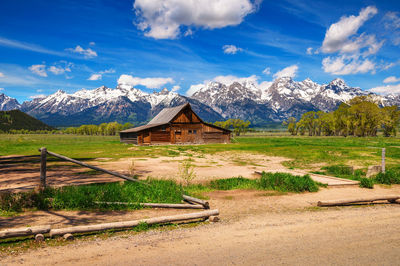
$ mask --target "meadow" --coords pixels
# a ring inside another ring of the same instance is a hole
[[[49,150],[66,156],[83,160],[93,160],[97,158],[110,158],[115,159],[131,157],[152,157],[185,155],[189,152],[199,154],[211,154],[228,151],[260,153],[265,155],[286,157],[293,160],[286,163],[286,167],[301,168],[306,169],[320,164],[325,166],[342,164],[365,168],[369,165],[380,163],[381,149],[386,147],[386,157],[388,167],[399,165],[400,161],[400,138],[393,137],[329,137],[288,136],[281,133],[268,133],[264,135],[258,134],[250,134],[234,138],[231,144],[183,145],[149,146],[143,146],[139,147],[120,143],[118,136],[87,136],[50,134],[46,135],[35,134],[29,135],[16,135],[0,134],[0,156],[15,155],[38,155],[39,147],[45,147]]]

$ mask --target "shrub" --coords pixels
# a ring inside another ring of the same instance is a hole
[[[389,169],[384,173],[380,173],[374,178],[376,183],[385,184],[389,184],[387,185],[394,184],[400,184],[400,169]]]
[[[214,180],[210,182],[210,187],[214,189],[221,190],[243,189],[255,189],[259,188],[257,180],[253,180],[245,178],[244,178],[240,176],[239,177],[235,177],[231,178]]]
[[[299,176],[295,176],[291,174],[285,173],[267,173],[263,172],[259,182],[260,182],[260,187],[264,189],[275,190],[287,192],[303,192],[305,191],[314,192],[318,191],[318,187],[316,183],[311,179],[309,175]]]
[[[333,165],[331,166],[327,166],[322,168],[322,169],[327,171],[327,173],[335,175],[340,175],[338,176],[347,175],[353,175],[353,171],[352,167],[344,165]]]
[[[360,187],[365,188],[373,189],[374,187],[374,183],[373,179],[367,178],[363,178],[365,177],[361,178],[360,179]]]

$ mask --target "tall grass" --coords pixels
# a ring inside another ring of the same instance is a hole
[[[384,173],[379,173],[374,179],[376,183],[385,184],[389,184],[387,185],[394,184],[400,184],[400,168],[391,168],[393,169],[389,169]]]

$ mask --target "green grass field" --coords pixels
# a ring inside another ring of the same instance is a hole
[[[85,160],[90,160],[98,158],[149,157],[185,155],[189,152],[199,154],[210,154],[227,151],[260,153],[268,155],[285,157],[293,159],[285,166],[299,168],[307,168],[315,164],[335,165],[340,164],[362,167],[380,163],[381,148],[386,147],[387,166],[400,165],[400,138],[370,137],[372,138],[342,137],[299,137],[272,135],[274,136],[242,136],[234,139],[232,144],[184,145],[177,145],[138,147],[120,143],[118,136],[88,136],[66,135],[12,135],[2,134],[0,138],[0,156],[11,155],[39,155],[38,148],[46,146],[48,150],[74,158]]]

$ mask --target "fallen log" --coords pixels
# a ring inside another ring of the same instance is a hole
[[[15,237],[26,236],[40,234],[45,234],[49,232],[50,232],[50,225],[45,225],[47,226],[26,227],[22,228],[10,229],[2,231],[0,231],[0,239],[10,238]]]
[[[322,201],[318,201],[318,206],[338,206],[351,204],[356,203],[362,203],[378,201],[386,200],[390,202],[396,201],[400,199],[400,196],[380,196],[376,197],[364,198],[356,199],[352,199],[336,200]]]
[[[205,209],[209,209],[210,208],[209,203],[203,200],[192,197],[191,196],[183,195],[184,200],[188,202],[192,202],[204,206]]]
[[[193,213],[168,216],[159,217],[139,220],[119,222],[98,224],[93,225],[79,226],[70,227],[50,230],[50,237],[68,234],[77,233],[84,233],[97,231],[101,231],[113,229],[117,229],[130,228],[137,226],[141,223],[145,223],[149,225],[183,221],[204,218],[209,218],[207,217],[218,215],[220,211],[216,210],[211,210]]]
[[[166,208],[185,209],[204,209],[204,206],[200,205],[182,204],[174,204],[154,203],[139,203],[119,202],[100,202],[96,201],[95,203],[97,204],[116,205],[139,205],[144,207],[157,208]]]

